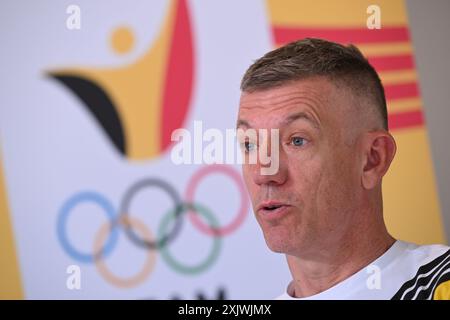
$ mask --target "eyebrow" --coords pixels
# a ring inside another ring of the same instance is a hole
[[[288,126],[289,125],[293,122],[299,119],[303,119],[307,121],[314,127],[319,130],[320,126],[317,120],[313,117],[307,113],[303,112],[298,112],[291,115],[286,118],[281,122],[280,127]],[[238,128],[242,126],[249,128],[253,127],[246,120],[242,119],[238,119],[237,124],[237,128]]]
[[[309,122],[317,129],[320,127],[318,121],[313,117],[307,113],[303,112],[299,112],[289,116],[285,119],[283,120],[281,124],[282,126],[286,126],[299,119],[303,119]]]
[[[243,126],[249,128],[251,127],[249,123],[245,120],[241,119],[238,119],[236,127],[238,128]]]

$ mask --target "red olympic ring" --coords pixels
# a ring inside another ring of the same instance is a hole
[[[213,228],[203,223],[199,216],[193,212],[189,212],[188,217],[195,227],[200,231],[208,235],[215,236],[225,236],[236,230],[243,222],[249,210],[249,202],[246,194],[245,187],[238,172],[228,166],[215,164],[216,165],[209,165],[201,168],[192,176],[187,186],[185,196],[186,202],[190,203],[194,202],[195,190],[201,180],[207,175],[211,173],[221,173],[230,177],[238,186],[241,197],[240,207],[237,216],[228,225],[218,228]]]

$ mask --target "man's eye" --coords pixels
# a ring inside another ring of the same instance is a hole
[[[307,141],[306,140],[306,139],[299,137],[292,137],[291,140],[291,144],[295,146],[301,146],[305,145]]]
[[[244,150],[247,152],[253,151],[256,147],[256,145],[255,144],[248,141],[247,141],[243,143]]]

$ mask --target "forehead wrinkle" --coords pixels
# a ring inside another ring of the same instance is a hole
[[[241,102],[240,109],[245,110],[263,110],[269,108],[268,112],[278,111],[280,109],[292,106],[292,104],[302,104],[306,105],[315,111],[314,106],[323,105],[324,101],[316,88],[309,86],[305,88],[299,88],[297,87],[290,90],[287,93],[283,92],[270,92],[265,94],[263,93],[256,92],[256,97],[252,92],[241,98]]]
[[[291,109],[290,113],[294,113],[298,111],[298,107],[303,106],[309,107],[305,110],[303,112],[310,115],[317,124],[321,123],[319,115],[317,111],[317,105],[322,105],[322,102],[308,96],[300,96],[299,97],[297,93],[294,97],[291,96],[287,98],[282,99],[276,103],[281,105],[274,107],[270,107],[267,111],[270,115],[282,109]],[[267,102],[266,105],[256,105],[249,107],[242,105],[241,109],[248,111],[263,109],[264,110],[268,108]],[[252,127],[250,119],[238,119],[238,125],[241,124]],[[274,104],[269,104],[271,106]]]
[[[299,120],[305,121],[314,127],[314,128],[319,129],[320,125],[319,124],[314,116],[310,115],[310,112],[306,111],[302,111],[291,114],[287,117],[281,121],[281,126],[286,127]]]
[[[313,90],[296,90],[287,94],[275,95],[264,95],[256,97],[251,94],[244,96],[241,100],[241,109],[263,109],[267,108],[267,105],[280,105],[280,103],[283,108],[286,104],[289,105],[293,102],[291,101],[305,100],[313,102],[313,104],[323,104],[320,98],[321,96]],[[275,110],[279,108],[276,106]]]

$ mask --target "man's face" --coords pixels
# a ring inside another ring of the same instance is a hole
[[[339,89],[324,77],[296,81],[276,88],[252,92],[242,92],[238,120],[238,127],[244,129],[279,129],[279,170],[273,175],[261,175],[262,163],[250,164],[246,162],[243,166],[243,176],[251,198],[256,218],[263,231],[266,242],[271,250],[292,255],[307,254],[312,250],[323,248],[343,237],[357,219],[355,215],[356,198],[361,189],[360,172],[360,152],[358,151],[357,124],[352,113],[351,98],[345,91]],[[264,145],[263,141],[249,141],[244,147],[244,152],[255,152],[252,143],[256,142],[255,146]]]

